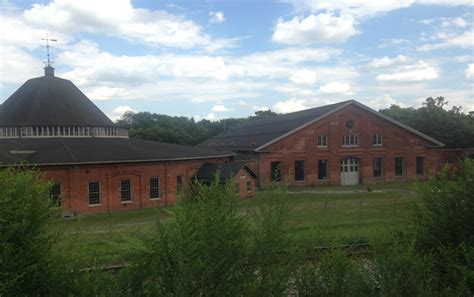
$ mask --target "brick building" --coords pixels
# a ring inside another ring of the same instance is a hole
[[[220,150],[233,150],[237,155],[235,160],[245,160],[249,166],[258,173],[261,183],[268,183],[274,181],[284,181],[294,186],[328,185],[391,182],[398,181],[412,181],[425,178],[431,173],[436,172],[445,161],[445,154],[442,143],[418,131],[392,119],[354,100],[352,100],[292,113],[248,121],[234,129],[225,132],[200,144],[198,147]]]
[[[234,153],[230,152],[139,140],[128,138],[128,130],[117,126],[90,101],[72,82],[54,76],[54,69],[47,65],[44,76],[28,80],[0,106],[0,167],[13,166],[20,164],[37,167],[45,178],[53,183],[52,196],[61,204],[64,215],[112,211],[166,205],[176,202],[179,192],[205,163],[224,163],[233,159]],[[252,192],[256,192],[254,182]],[[236,183],[240,179],[235,177]]]

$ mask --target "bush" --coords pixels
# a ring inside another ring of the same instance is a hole
[[[29,295],[47,295],[55,285],[54,268],[55,260],[52,256],[51,251],[53,236],[48,233],[47,225],[51,220],[53,215],[49,195],[49,188],[47,183],[41,181],[37,173],[19,169],[5,169],[0,171],[0,284],[0,296]]]
[[[426,250],[435,249],[439,246],[449,246],[458,247],[462,242],[474,247],[474,160],[468,159],[460,160],[458,167],[447,166],[435,178],[431,178],[428,182],[417,185],[421,195],[422,205],[416,208],[416,222],[418,227],[417,238],[417,244],[420,249]]]
[[[371,272],[361,263],[356,263],[352,261],[340,250],[328,251],[321,257],[319,266],[312,263],[305,264],[301,269],[298,275],[296,283],[296,288],[298,292],[298,296],[375,296],[375,288]]]
[[[246,262],[246,253],[248,249],[248,240],[246,236],[249,230],[244,218],[237,214],[236,202],[238,198],[235,192],[233,184],[229,183],[222,189],[217,179],[210,187],[196,183],[192,198],[188,193],[173,209],[174,219],[166,224],[158,226],[157,232],[144,242],[145,251],[138,255],[138,260],[135,264],[125,275],[126,291],[136,296],[179,296],[202,295],[210,296],[237,295],[241,292],[251,275]]]

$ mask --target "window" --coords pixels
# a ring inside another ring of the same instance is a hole
[[[88,185],[88,191],[89,205],[99,205],[100,203],[100,183],[97,181],[90,181]]]
[[[417,156],[416,159],[416,174],[419,175],[425,175],[425,161],[426,163],[425,157],[421,156]]]
[[[319,134],[321,135],[318,135],[317,140],[317,146],[320,147],[326,147],[328,146],[327,135],[323,134]]]
[[[296,160],[295,163],[295,181],[303,181],[305,178],[304,166],[305,164],[304,160]]]
[[[251,181],[247,181],[246,184],[246,189],[247,193],[253,192],[252,191],[252,183]]]
[[[150,199],[159,199],[160,197],[160,181],[159,177],[151,177],[149,182],[150,192]]]
[[[235,185],[235,190],[238,195],[240,192],[240,185],[241,184],[237,183]]]
[[[402,157],[395,157],[395,176],[403,176],[404,172],[404,158]]]
[[[55,206],[61,206],[61,185],[59,184],[55,184],[51,187],[50,192],[50,196]]]
[[[271,162],[271,181],[274,182],[280,182],[281,180],[281,162],[279,161],[275,161]]]
[[[328,160],[318,160],[318,179],[321,180],[327,180],[328,178]]]
[[[132,200],[131,189],[131,181],[127,179],[128,180],[121,180],[121,201],[123,202],[127,202]]]
[[[348,129],[352,129],[354,126],[354,121],[351,119],[350,119],[346,121],[345,125]]]
[[[374,158],[373,161],[373,177],[382,177],[383,175],[383,158]]]
[[[347,147],[352,146],[359,146],[359,135],[355,135],[349,134],[351,135],[344,135],[342,139],[342,145]]]
[[[382,141],[382,135],[378,133],[377,133],[373,135],[373,146],[382,146],[383,142]]]
[[[177,176],[177,191],[178,193],[182,191],[183,189],[183,176],[181,175],[179,176]]]

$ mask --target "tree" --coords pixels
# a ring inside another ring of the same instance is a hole
[[[428,97],[419,109],[412,108],[404,108],[394,104],[387,109],[380,110],[380,112],[385,114],[438,140],[442,142],[448,147],[455,148],[474,147],[474,118],[468,115],[463,113],[461,107],[454,106],[449,110],[445,109],[448,103],[443,96],[434,98]]]

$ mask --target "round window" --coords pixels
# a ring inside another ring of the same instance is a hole
[[[354,121],[352,119],[348,119],[350,120],[347,120],[345,124],[348,129],[349,129],[353,128],[354,124]]]

